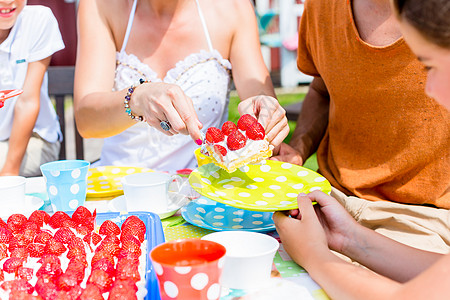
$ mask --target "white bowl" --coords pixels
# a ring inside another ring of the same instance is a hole
[[[222,286],[234,289],[251,289],[258,288],[265,285],[270,278],[272,264],[274,256],[279,247],[278,241],[274,238],[268,235],[260,233],[245,231],[222,231],[206,235],[202,239],[213,241],[221,244],[226,248],[226,252],[224,266],[220,282]]]

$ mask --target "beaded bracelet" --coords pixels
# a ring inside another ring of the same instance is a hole
[[[131,95],[132,95],[136,87],[140,85],[149,82],[141,78],[138,83],[135,84],[130,86],[127,91],[124,102],[125,111],[128,115],[132,119],[136,121],[144,121],[144,120],[143,116],[138,116],[132,113],[130,108],[129,103],[131,99]]]

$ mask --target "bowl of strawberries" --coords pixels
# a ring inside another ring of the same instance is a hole
[[[159,289],[148,253],[156,246],[165,241],[159,217],[153,213],[137,212],[130,214],[92,212],[80,205],[71,215],[60,210],[51,215],[44,211],[36,210],[28,218],[21,214],[13,214],[6,220],[0,220],[0,299],[119,299],[159,299]]]

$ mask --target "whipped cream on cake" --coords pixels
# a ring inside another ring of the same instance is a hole
[[[269,143],[265,135],[265,131],[261,124],[252,115],[245,114],[238,120],[237,125],[230,121],[224,123],[221,129],[214,127],[208,128],[205,137],[205,144],[208,154],[213,158],[215,164],[229,172],[233,172],[238,168],[250,163],[256,163],[271,156],[273,148]]]

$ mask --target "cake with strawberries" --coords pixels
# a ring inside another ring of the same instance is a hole
[[[35,211],[28,218],[20,214],[11,215],[6,222],[0,219],[0,299],[143,299],[147,293],[145,275],[147,246],[146,242],[146,224],[136,216],[129,216],[120,227],[113,221],[107,219],[98,228],[95,223],[96,214],[81,206],[70,216],[64,212],[58,211],[51,216],[43,211]]]
[[[214,163],[230,173],[235,171],[238,168],[250,163],[256,163],[271,156],[273,148],[269,143],[266,137],[264,128],[254,117],[248,114],[243,114],[236,124],[230,121],[225,122],[220,129],[215,127],[211,127],[207,129],[205,137],[205,144],[207,152],[213,159]]]

